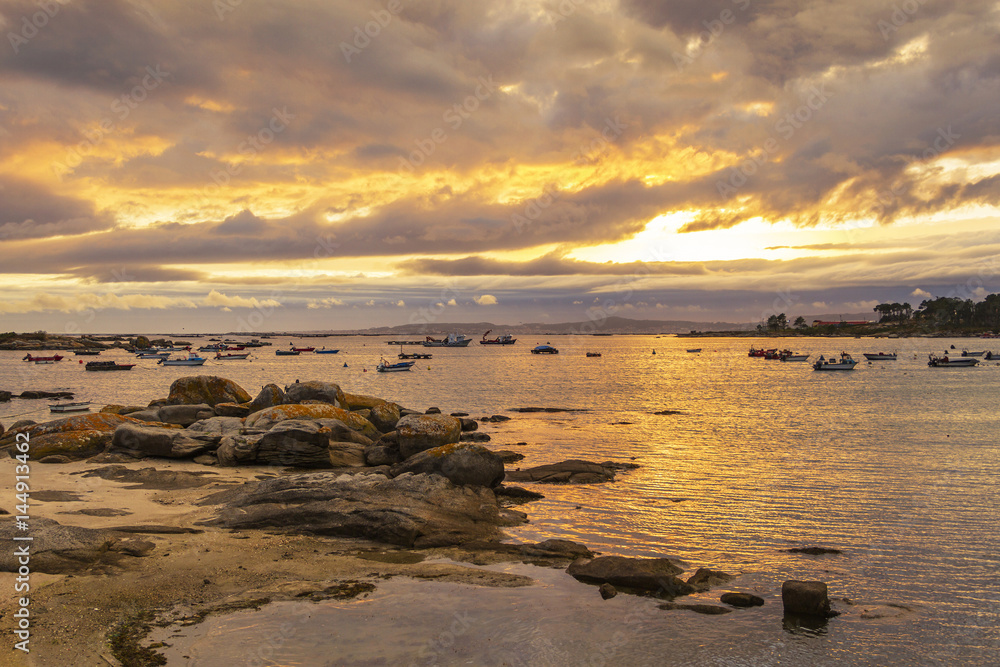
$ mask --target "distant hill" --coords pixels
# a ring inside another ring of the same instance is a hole
[[[507,333],[518,335],[541,334],[591,334],[596,333],[619,334],[644,334],[687,333],[694,330],[703,331],[748,330],[754,327],[747,323],[641,320],[618,317],[609,317],[601,321],[586,321],[555,323],[524,323],[516,325],[499,324],[490,322],[409,324],[396,326],[339,331],[335,333],[349,333],[369,335],[425,336],[460,332],[476,339],[488,330],[492,330],[491,336]]]

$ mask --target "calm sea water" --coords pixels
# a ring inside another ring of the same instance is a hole
[[[275,357],[272,348],[262,348],[250,362],[209,362],[199,371],[232,378],[253,394],[265,383],[313,379],[337,381],[348,391],[383,396],[410,407],[466,411],[476,417],[525,406],[575,408],[582,412],[514,415],[510,422],[482,427],[494,437],[489,446],[520,450],[526,466],[569,459],[633,461],[641,467],[606,485],[544,486],[545,499],[525,506],[532,522],[508,531],[514,541],[572,538],[608,555],[677,557],[694,569],[702,565],[744,574],[729,588],[756,591],[768,600],[764,608],[715,617],[657,609],[652,600],[623,596],[607,602],[563,573],[520,565],[503,568],[540,580],[530,589],[499,590],[390,580],[365,601],[304,607],[291,603],[205,622],[172,641],[171,664],[502,664],[911,665],[1000,664],[1000,445],[1000,368],[994,360],[969,369],[927,368],[926,356],[954,346],[1000,351],[1000,342],[972,340],[787,339],[766,343],[817,355],[899,350],[898,362],[861,363],[853,372],[814,372],[809,365],[747,358],[750,339],[527,336],[514,346],[435,350],[410,373],[378,374],[372,371],[380,356],[399,353],[382,339],[357,337],[310,340],[310,344],[341,347],[340,354]],[[143,361],[130,373],[86,373],[75,357],[48,367],[20,362],[17,353],[0,351],[0,390],[68,388],[97,403],[143,403],[165,395],[172,379],[194,372]],[[814,631],[793,631],[782,626],[779,585],[787,578],[826,580],[832,596],[857,602],[847,614]],[[50,419],[45,402],[14,401],[0,405],[0,421],[8,425],[16,418]],[[786,553],[784,548],[819,545],[844,550],[842,555],[810,556]],[[529,347],[548,341],[562,350],[558,356],[530,355]],[[390,642],[367,636],[388,621],[398,628]],[[297,619],[293,639],[279,632],[290,616]],[[247,646],[263,646],[255,663]],[[421,618],[402,616],[417,604]],[[117,351],[100,358],[130,358]]]

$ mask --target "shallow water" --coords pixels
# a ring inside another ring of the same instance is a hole
[[[478,615],[480,625],[435,658],[442,664],[561,664],[590,660],[615,643],[606,664],[1000,664],[1000,488],[1000,449],[997,438],[1000,368],[993,361],[968,369],[927,368],[926,355],[954,345],[989,349],[992,341],[807,339],[768,342],[814,355],[900,350],[899,362],[860,363],[854,371],[819,373],[806,364],[747,358],[748,339],[531,336],[507,348],[435,349],[409,373],[372,373],[379,356],[398,353],[378,338],[324,338],[317,344],[343,348],[340,354],[277,357],[266,347],[253,362],[211,362],[200,370],[158,367],[148,360],[123,373],[86,373],[73,357],[49,367],[23,363],[17,353],[0,352],[0,387],[7,390],[69,388],[96,402],[144,403],[166,394],[171,379],[196,372],[224,375],[255,393],[261,384],[321,378],[339,382],[347,391],[379,395],[418,409],[436,405],[446,412],[463,410],[475,417],[530,405],[581,409],[585,412],[515,415],[511,422],[481,427],[493,436],[490,447],[520,450],[526,466],[569,459],[633,461],[641,466],[606,485],[540,487],[547,498],[524,506],[532,522],[508,532],[516,542],[568,537],[610,555],[677,557],[694,569],[701,565],[746,574],[730,587],[758,591],[769,601],[764,608],[715,617],[657,609],[651,601],[623,596],[607,602],[563,573],[520,566],[544,583],[531,589],[489,590],[447,585],[385,582],[368,601],[310,606],[313,617],[264,664],[398,664],[402,655],[422,665],[416,654],[459,608]],[[860,604],[818,633],[793,634],[781,628],[780,583],[788,577],[828,581],[832,596],[849,598]],[[259,612],[218,619],[189,630],[182,654],[229,664],[233,622],[258,636],[273,636],[287,612],[274,605]],[[350,653],[346,635],[326,631],[371,613],[383,629],[400,602],[419,604],[420,618],[391,642]],[[47,421],[46,401],[0,403],[0,420],[9,425],[16,414]],[[810,556],[785,553],[784,548],[816,545],[843,549],[843,555]],[[531,346],[547,341],[561,349],[559,356],[528,355]],[[889,603],[912,609],[878,608],[887,618],[861,618],[859,610]],[[624,641],[613,634],[631,613],[637,620]],[[584,351],[601,351],[601,358],[585,358]],[[119,351],[100,358],[128,358]],[[667,408],[680,414],[653,415]]]

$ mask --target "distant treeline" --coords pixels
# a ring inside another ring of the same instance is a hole
[[[908,303],[883,303],[875,307],[874,311],[880,314],[880,322],[893,322],[904,323],[912,319],[918,322],[948,327],[967,328],[983,328],[996,329],[1000,328],[1000,294],[990,294],[982,301],[976,302],[971,299],[963,299],[955,297],[941,297],[923,301],[915,312]]]

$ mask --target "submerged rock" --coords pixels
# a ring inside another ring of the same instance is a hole
[[[809,616],[827,617],[831,616],[831,609],[827,584],[819,581],[810,581],[788,580],[782,584],[782,600],[785,613]]]
[[[504,467],[501,458],[489,450],[480,446],[461,443],[455,443],[419,452],[393,467],[390,473],[394,476],[409,472],[413,473],[436,474],[442,475],[456,485],[474,485],[492,488],[498,486],[504,479]]]
[[[608,583],[620,588],[626,588],[663,597],[672,597],[693,593],[697,589],[675,576],[684,571],[670,560],[665,558],[654,558],[648,559],[613,556],[604,556],[591,559],[578,559],[566,571],[577,580],[595,584]]]
[[[570,483],[599,483],[613,481],[616,473],[611,469],[600,464],[581,460],[569,460],[560,463],[544,465],[517,471],[508,471],[506,478],[507,482]]]
[[[707,590],[712,587],[732,580],[736,576],[720,571],[712,570],[708,568],[699,568],[687,581],[687,583],[699,590]]]
[[[747,608],[755,606],[761,606],[765,604],[764,598],[745,592],[728,592],[720,595],[720,601],[735,607],[743,608]]]
[[[666,602],[657,606],[661,609],[668,610],[686,610],[708,615],[718,615],[730,613],[734,610],[716,605],[702,604],[695,603],[689,604]]]
[[[503,517],[492,492],[485,488],[456,486],[441,476],[404,474],[393,479],[373,474],[348,475],[331,472],[317,472],[280,477],[251,483],[207,497],[200,504],[221,504],[217,516],[203,524],[237,529],[274,528],[299,533],[356,537],[410,547],[449,546],[471,541],[497,539]]]

